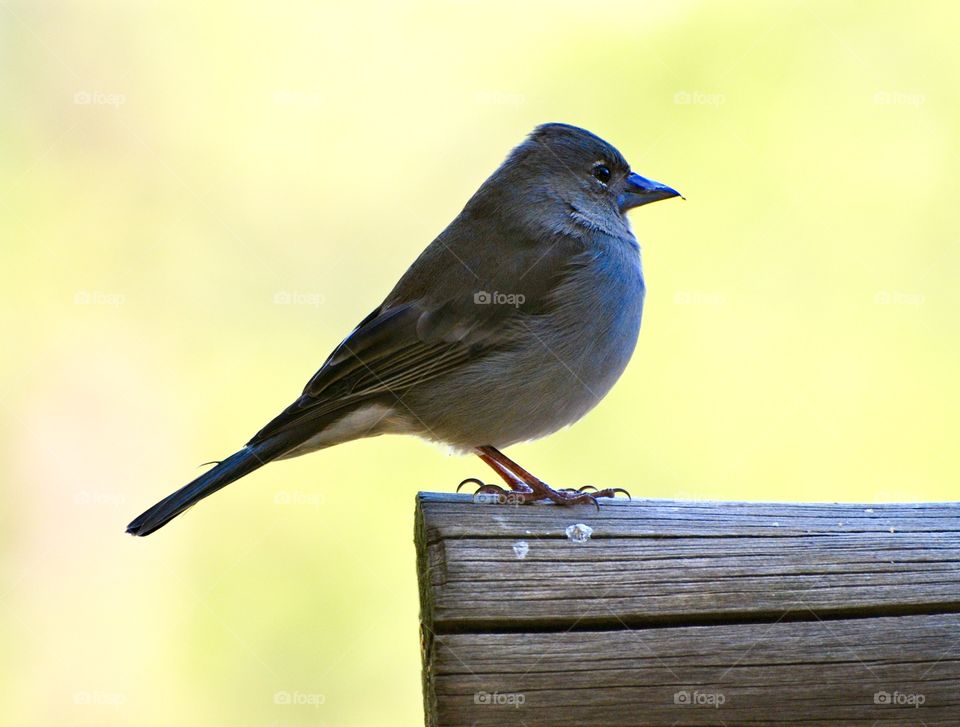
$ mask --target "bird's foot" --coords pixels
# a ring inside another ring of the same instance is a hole
[[[458,489],[469,482],[480,486],[474,495],[486,498],[496,497],[495,502],[506,504],[523,504],[547,500],[560,505],[592,504],[599,510],[598,498],[614,498],[618,492],[630,496],[623,488],[608,488],[600,490],[589,484],[578,489],[554,489],[491,446],[482,446],[475,449],[479,457],[498,473],[510,489],[485,483],[473,477],[463,481]],[[590,488],[594,492],[585,492]]]
[[[522,504],[532,501],[526,498],[533,492],[520,483],[511,483],[511,489],[507,489],[498,485],[486,483],[479,479],[471,477],[464,480],[457,486],[457,493],[466,485],[478,485],[473,494],[474,500],[478,502],[502,504]]]
[[[542,501],[550,501],[560,505],[592,504],[599,510],[598,498],[614,498],[618,492],[630,498],[630,494],[623,488],[608,488],[600,490],[590,484],[577,489],[567,488],[558,490],[537,479],[530,481],[511,481],[509,490],[497,485],[485,483],[477,478],[467,478],[456,487],[458,492],[464,485],[473,484],[478,485],[478,489],[474,492],[474,497],[477,501],[519,505]],[[589,488],[594,492],[585,492]]]
[[[615,498],[617,493],[621,493],[632,499],[628,491],[622,488],[611,488],[599,489],[592,485],[584,485],[577,489],[567,488],[556,491],[542,483],[544,489],[550,492],[545,496],[550,500],[559,504],[570,505],[591,503],[599,510],[598,498]],[[593,491],[587,492],[588,488]],[[554,496],[559,496],[559,500]]]

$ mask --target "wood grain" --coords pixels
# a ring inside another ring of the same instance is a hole
[[[469,496],[421,494],[417,502],[417,535],[424,655],[424,684],[428,725],[749,725],[960,724],[960,504],[863,505],[617,501],[602,508],[476,504]],[[587,543],[571,542],[565,530],[578,523],[593,528]]]

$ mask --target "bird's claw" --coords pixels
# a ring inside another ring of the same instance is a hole
[[[632,500],[629,492],[622,488],[607,488],[602,490],[592,485],[584,485],[577,489],[567,488],[561,491],[575,495],[588,495],[594,499],[601,497],[608,498],[614,498],[617,493],[622,493]],[[575,502],[580,502],[580,499],[575,498]]]
[[[522,497],[511,491],[497,485],[486,483],[479,479],[470,477],[464,480],[458,485],[457,489],[458,493],[464,485],[471,484],[478,486],[472,496],[476,502],[484,502],[489,503],[494,501],[501,504],[511,504],[514,498],[518,504],[523,502]]]
[[[628,491],[622,488],[613,488],[599,489],[592,485],[584,485],[577,489],[569,488],[555,490],[540,481],[535,488],[527,485],[525,489],[516,488],[509,490],[494,484],[488,484],[477,478],[471,477],[462,481],[457,487],[457,493],[466,485],[470,484],[478,486],[473,494],[474,498],[485,495],[496,497],[497,501],[503,504],[523,504],[543,500],[549,500],[560,505],[593,504],[599,512],[600,506],[598,498],[615,498],[618,492],[632,499]]]
[[[483,481],[474,477],[470,477],[463,480],[456,488],[456,492],[460,492],[461,488],[465,485],[470,484],[474,484],[482,487],[486,485]]]

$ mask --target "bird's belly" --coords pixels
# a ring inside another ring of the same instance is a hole
[[[483,360],[462,368],[446,380],[435,380],[429,388],[411,390],[404,398],[421,429],[420,435],[463,449],[484,445],[500,447],[545,436],[580,419],[604,397],[623,372],[633,352],[638,337],[644,292],[638,265],[635,279],[584,280],[580,297],[571,297],[574,303],[546,316],[531,316],[522,322],[524,344],[484,356]],[[597,295],[597,283],[607,285],[603,295]]]

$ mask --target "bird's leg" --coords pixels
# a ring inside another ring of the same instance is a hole
[[[509,491],[498,485],[488,484],[477,478],[469,478],[461,482],[457,490],[467,484],[475,484],[479,486],[474,495],[496,496],[498,501],[502,504],[521,504],[526,501],[525,496],[532,495],[534,491],[519,477],[499,461],[479,449],[474,451],[484,461],[504,480],[509,487]]]
[[[478,456],[494,470],[507,484],[514,491],[532,492],[531,486],[529,486],[503,462],[483,450],[490,449],[512,465],[516,464],[491,447],[482,447],[477,450]]]
[[[509,500],[519,504],[543,500],[547,500],[564,505],[590,503],[598,506],[596,501],[598,497],[615,497],[617,491],[629,495],[626,491],[620,488],[609,488],[590,493],[579,490],[557,490],[551,487],[491,446],[482,446],[475,449],[477,455],[501,476],[511,489],[510,493],[496,486],[482,484],[478,492],[487,493],[509,494]]]

